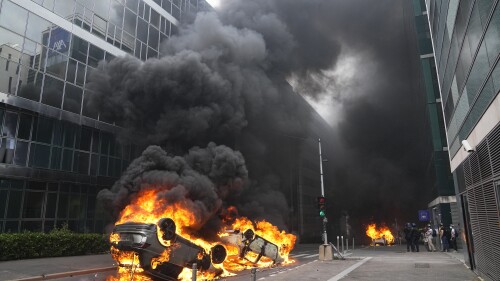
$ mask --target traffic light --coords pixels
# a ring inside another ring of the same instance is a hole
[[[324,196],[320,196],[316,199],[318,200],[318,204],[319,214],[321,218],[324,218],[326,215],[326,200]]]

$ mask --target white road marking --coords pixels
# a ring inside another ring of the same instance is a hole
[[[301,254],[297,255],[292,255],[290,256],[295,258],[296,257],[300,257],[308,255],[309,254]]]
[[[328,281],[337,281],[343,278],[348,274],[366,262],[372,258],[373,257],[367,257],[362,260],[351,266],[335,276],[329,279]]]
[[[318,254],[312,254],[314,255],[310,255],[303,257],[306,258],[310,258],[315,257],[320,255]]]

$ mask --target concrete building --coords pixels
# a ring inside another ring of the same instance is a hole
[[[434,51],[437,74],[447,138],[450,167],[455,182],[456,201],[460,208],[456,217],[460,220],[461,232],[461,239],[465,242],[466,250],[465,258],[472,269],[486,279],[500,280],[500,226],[499,222],[500,198],[500,99],[498,95],[500,88],[500,6],[499,1],[447,1],[425,0],[429,22],[429,27]],[[423,1],[415,1],[422,5]]]

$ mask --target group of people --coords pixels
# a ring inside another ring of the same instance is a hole
[[[404,232],[405,237],[407,245],[407,251],[419,252],[419,242],[421,237],[423,236],[424,243],[426,246],[427,250],[432,252],[437,251],[436,247],[434,244],[434,237],[439,237],[442,247],[442,252],[448,252],[451,248],[457,251],[457,240],[459,237],[459,232],[452,223],[449,227],[444,227],[442,222],[437,230],[431,227],[430,223],[423,229],[418,229],[415,223],[407,223]]]

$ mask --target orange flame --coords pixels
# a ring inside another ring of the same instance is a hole
[[[376,224],[369,224],[366,230],[366,235],[372,239],[372,240],[381,238],[385,238],[388,244],[392,244],[394,242],[394,238],[391,232],[388,227],[383,226],[378,228],[378,231]]]
[[[120,214],[119,218],[115,225],[122,224],[126,222],[146,223],[155,224],[162,218],[171,218],[177,226],[176,234],[203,248],[209,254],[212,247],[219,243],[225,246],[228,256],[222,264],[214,264],[213,266],[223,270],[221,277],[230,276],[239,271],[252,267],[265,267],[273,265],[273,261],[263,256],[256,265],[249,261],[255,261],[258,255],[249,251],[246,257],[248,260],[241,259],[238,255],[238,247],[219,241],[208,241],[201,237],[194,237],[189,230],[204,223],[190,210],[191,201],[187,200],[174,203],[168,202],[165,198],[158,196],[158,193],[168,191],[167,186],[153,186],[149,188],[143,188],[132,201]],[[221,213],[222,221],[226,224],[219,232],[220,238],[226,235],[226,230],[237,229],[241,231],[252,229],[256,234],[278,246],[280,255],[284,258],[286,264],[294,261],[288,259],[288,255],[293,248],[297,237],[280,230],[277,227],[266,221],[253,222],[245,217],[239,217],[236,207],[232,206]],[[112,246],[112,257],[122,265],[139,265],[137,258],[129,252],[121,252]],[[169,262],[171,250],[167,248],[162,255],[152,260],[152,266],[157,266],[164,262]],[[197,271],[197,280],[211,280],[216,277],[213,273]],[[191,280],[192,275],[191,269],[185,268],[178,277],[179,280]],[[131,280],[128,272],[120,273],[118,279],[108,279],[111,280]],[[166,246],[170,246],[170,241],[163,241],[161,233],[158,233],[159,241]],[[109,241],[116,242],[120,237],[116,234],[112,234]],[[137,278],[147,278],[139,273]],[[142,281],[147,279],[136,279]]]

